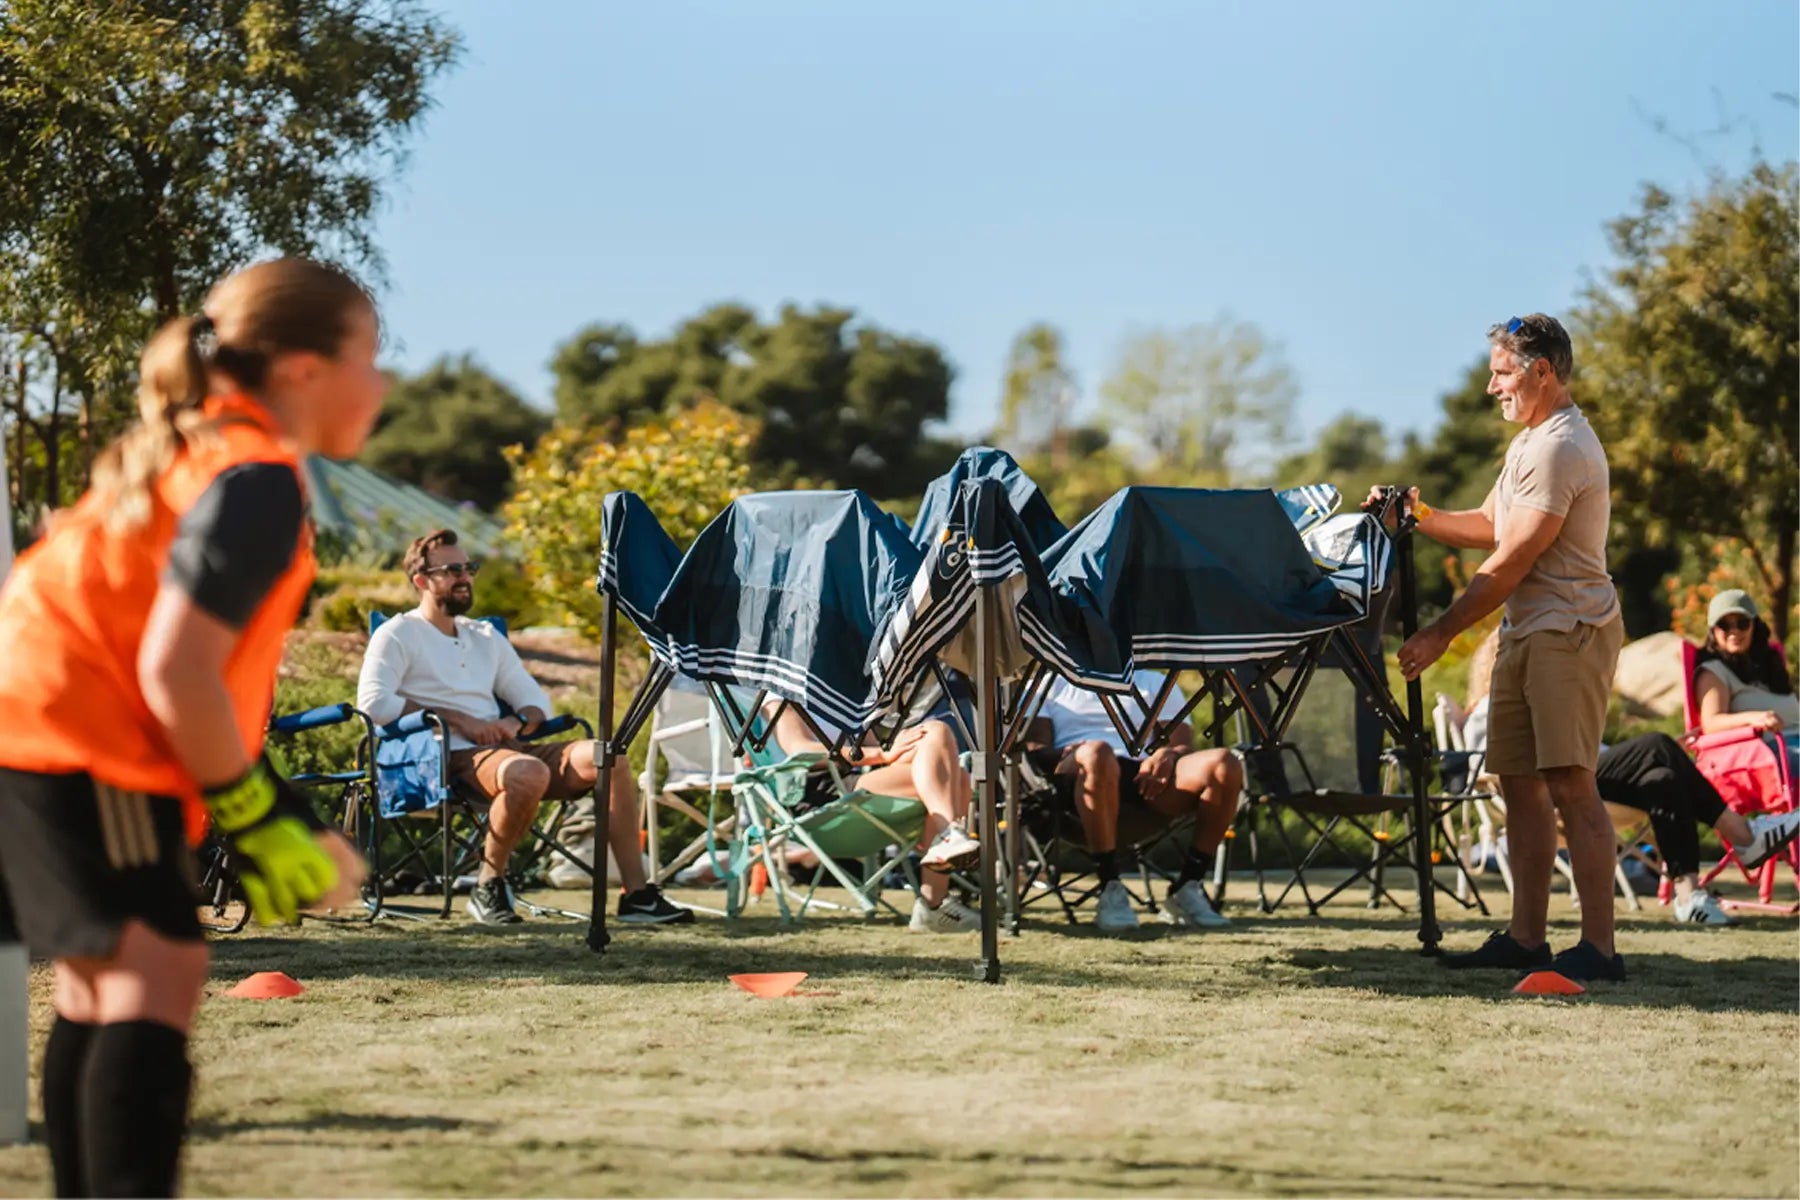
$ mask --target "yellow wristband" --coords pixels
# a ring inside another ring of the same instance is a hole
[[[1413,514],[1416,520],[1423,520],[1434,514],[1434,510],[1427,504],[1421,500],[1414,503],[1412,509]]]

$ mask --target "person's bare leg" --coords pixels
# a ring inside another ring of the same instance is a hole
[[[1594,773],[1584,767],[1572,766],[1545,770],[1544,777],[1549,796],[1561,818],[1564,835],[1568,845],[1579,899],[1582,938],[1610,958],[1614,952],[1614,914],[1613,897],[1616,862],[1616,836],[1597,789]]]
[[[1526,949],[1534,949],[1546,941],[1550,881],[1554,867],[1556,844],[1556,812],[1544,781],[1536,775],[1502,775],[1500,788],[1506,800],[1508,853],[1514,879],[1512,916],[1508,934]]]
[[[617,883],[629,894],[646,886],[648,879],[644,868],[640,838],[641,817],[639,793],[628,762],[622,755],[614,763],[611,777],[607,841],[618,869]],[[598,784],[598,773],[594,741],[584,740],[573,744],[568,757],[571,790]]]
[[[1120,768],[1115,754],[1107,742],[1089,741],[1077,744],[1059,763],[1055,773],[1073,775],[1075,784],[1074,801],[1087,846],[1092,853],[1105,853],[1116,849],[1119,806]]]
[[[1748,819],[1738,812],[1727,808],[1714,823],[1713,829],[1731,844],[1737,846],[1747,845],[1752,839],[1753,835]]]
[[[54,963],[53,1004],[57,1013],[73,1021],[96,1025],[149,1020],[187,1034],[201,1001],[209,966],[209,950],[206,942],[169,939],[134,918],[126,922],[112,958],[61,958]]]
[[[1224,748],[1189,752],[1177,761],[1170,805],[1151,802],[1159,811],[1171,816],[1193,814],[1196,821],[1193,844],[1196,853],[1205,856],[1215,853],[1234,821],[1244,781],[1243,765],[1236,755]]]
[[[945,723],[934,721],[923,724],[920,735],[896,760],[876,768],[859,777],[857,786],[876,794],[918,799],[926,809],[926,822],[917,848],[926,849],[952,822],[966,815],[969,806],[970,784],[961,767],[954,737]],[[941,903],[948,890],[949,878],[945,872],[921,869],[919,894],[931,908]]]
[[[514,755],[500,766],[497,777],[500,787],[490,806],[487,836],[478,881],[484,883],[503,874],[514,849],[533,824],[543,796],[551,783],[551,770],[546,764],[528,755]]]

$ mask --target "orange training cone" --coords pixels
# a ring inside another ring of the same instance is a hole
[[[1586,989],[1581,985],[1554,971],[1542,970],[1527,974],[1513,990],[1516,995],[1577,995],[1584,994]]]
[[[807,978],[808,972],[783,972],[779,973],[754,973],[729,975],[730,980],[745,991],[762,998],[775,998],[787,995],[802,981]]]
[[[225,995],[240,998],[260,999],[285,998],[299,995],[306,989],[287,974],[277,971],[255,973],[228,990]]]

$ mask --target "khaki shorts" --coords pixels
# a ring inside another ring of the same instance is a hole
[[[1555,768],[1577,766],[1593,771],[1597,764],[1615,666],[1623,640],[1623,621],[1617,617],[1604,626],[1580,625],[1569,631],[1538,631],[1516,639],[1502,638],[1493,670],[1489,702],[1488,744],[1485,771],[1497,775],[1528,775]]]
[[[474,747],[453,751],[450,758],[450,770],[453,777],[491,798],[501,791],[500,774],[508,762],[521,757],[536,758],[551,770],[551,782],[543,798],[549,800],[569,800],[590,791],[593,785],[574,767],[573,756],[580,742],[526,743],[508,741],[492,746]]]

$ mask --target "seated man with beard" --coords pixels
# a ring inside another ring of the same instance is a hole
[[[593,789],[598,774],[592,740],[526,743],[521,741],[546,720],[552,704],[504,635],[488,623],[466,617],[473,604],[473,580],[479,568],[458,545],[455,531],[439,530],[413,541],[402,564],[421,599],[418,607],[384,622],[371,637],[359,680],[357,706],[380,726],[420,709],[430,709],[444,721],[449,733],[450,773],[459,785],[491,801],[482,865],[467,905],[470,915],[483,924],[517,924],[519,920],[503,877],[513,849],[530,829],[543,799],[573,802]],[[693,921],[693,911],[671,904],[646,878],[638,842],[639,806],[629,769],[614,768],[608,830],[625,894],[619,902],[618,921],[628,924],[658,924]],[[502,699],[517,715],[501,716]]]

